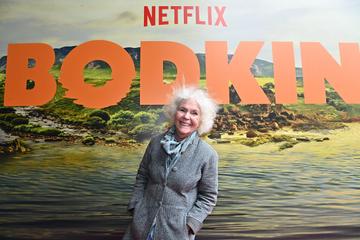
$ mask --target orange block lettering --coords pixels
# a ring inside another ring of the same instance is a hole
[[[240,42],[232,58],[230,63],[228,63],[227,42],[221,42],[213,41],[211,42],[206,42],[206,68],[207,86],[210,94],[216,99],[218,103],[225,104],[229,104],[229,81],[231,81],[241,99],[241,103],[246,104],[269,104],[270,102],[262,89],[258,84],[251,72],[250,69],[257,55],[263,44],[262,42]]]
[[[5,86],[4,99],[4,106],[36,106],[45,104],[53,98],[56,92],[56,82],[53,77],[49,72],[52,65],[54,63],[55,55],[51,46],[41,43],[36,43],[30,44],[9,44],[8,51]],[[27,89],[27,80],[32,80],[35,84],[32,89]],[[29,58],[35,60],[35,67],[28,67]]]
[[[287,104],[293,104],[297,102],[296,74],[295,67],[294,55],[293,46],[291,42],[273,42],[272,47],[274,67],[275,94],[276,103]]]
[[[195,55],[191,49],[179,43],[171,42],[163,42],[143,41],[141,44],[140,83],[140,103],[143,105],[159,105],[166,104],[168,101],[167,97],[171,94],[173,88],[179,87],[183,84],[198,86],[200,78],[200,70],[199,63]],[[174,83],[166,84],[163,81],[163,61],[169,61],[175,64],[177,69],[177,75]]]
[[[117,104],[130,91],[131,81],[136,75],[135,68],[132,60],[126,50],[116,44],[109,41],[101,40],[95,40],[81,44],[70,52],[63,62],[59,80],[68,91],[66,92],[65,97],[77,99],[74,102],[89,108],[102,108]],[[96,87],[90,84],[84,83],[83,70],[88,63],[95,60],[102,60],[109,64],[112,70],[112,79],[107,81],[102,87]]]
[[[317,104],[326,103],[325,86],[325,78],[344,101],[349,104],[360,104],[360,83],[358,75],[358,72],[360,68],[360,54],[358,44],[354,43],[341,43],[339,44],[341,64],[338,64],[332,57],[323,47],[319,42],[302,42],[301,46],[304,86],[304,93],[305,103],[310,104]]]

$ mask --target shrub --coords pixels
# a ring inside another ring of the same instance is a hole
[[[128,110],[125,111],[121,110],[120,111],[111,116],[111,119],[110,124],[119,125],[124,125],[129,124],[133,121],[134,117],[134,113]]]
[[[20,124],[22,125],[18,125],[14,127],[14,131],[24,132],[26,133],[30,133],[32,132],[34,128],[38,128],[39,127],[31,124]]]
[[[334,100],[330,99],[328,102],[329,105],[333,106],[336,110],[341,111],[349,111],[350,107],[342,101],[340,100]]]
[[[16,118],[21,117],[21,115],[18,115],[14,113],[3,113],[5,114],[0,114],[0,120],[7,121],[9,122]]]
[[[15,125],[28,124],[29,122],[29,120],[27,118],[23,117],[19,117],[15,118],[11,120],[11,124]]]
[[[14,127],[13,130],[16,131],[25,133],[29,133],[38,135],[47,136],[58,136],[63,132],[60,130],[55,128],[47,127],[40,127],[36,125],[28,124],[22,124]]]
[[[163,124],[163,123],[168,121],[168,118],[165,113],[163,108],[153,108],[148,111],[148,112],[154,114],[157,119],[155,123],[158,124]]]
[[[264,84],[263,88],[265,89],[269,89],[273,90],[275,87],[274,83],[270,82],[269,82],[265,84]]]
[[[105,138],[105,143],[109,144],[116,143],[117,142],[115,138],[111,137],[107,137],[109,138]]]
[[[89,135],[87,135],[83,137],[82,142],[84,145],[93,145],[95,144],[95,140],[93,136]]]
[[[32,128],[32,132],[39,135],[48,136],[57,136],[62,133],[62,131],[58,129],[54,128],[42,127],[38,127],[33,129]]]
[[[15,109],[11,107],[0,107],[0,114],[9,113],[15,113]]]
[[[141,111],[134,115],[134,123],[137,124],[148,124],[155,123],[158,117],[159,116],[155,114],[150,112],[143,112]]]
[[[84,119],[69,117],[65,117],[67,118],[62,119],[63,123],[64,123],[77,126],[83,125],[85,120]]]
[[[99,117],[106,122],[108,122],[110,120],[110,116],[106,111],[100,110],[96,110],[92,112],[92,114],[91,112],[89,116],[92,117]]]
[[[154,135],[159,134],[162,130],[161,126],[159,126],[152,124],[140,124],[131,130],[129,133],[131,135],[138,141],[142,141],[150,138]]]
[[[94,117],[91,117],[84,122],[85,125],[92,128],[98,128],[96,129],[104,128],[106,126],[106,122],[101,118],[97,116],[92,116]]]
[[[5,131],[11,131],[13,129],[13,125],[10,123],[6,121],[0,120],[0,128],[4,130]]]

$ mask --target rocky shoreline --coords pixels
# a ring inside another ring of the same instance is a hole
[[[4,107],[0,109],[0,154],[23,153],[31,150],[24,142],[23,140],[27,140],[35,143],[42,142],[47,142],[64,141],[74,143],[82,143],[89,146],[96,144],[101,144],[114,145],[128,147],[132,147],[138,144],[135,140],[129,138],[124,134],[111,130],[86,128],[76,125],[67,124],[57,120],[52,116],[46,115],[41,108],[31,107],[5,108]]]
[[[231,106],[224,106],[219,112],[214,125],[213,131],[207,136],[209,140],[219,144],[228,143],[238,143],[252,147],[271,142],[280,143],[279,150],[290,148],[301,142],[319,142],[329,140],[328,136],[312,136],[309,131],[325,129],[329,130],[346,127],[343,122],[335,121],[329,121],[329,119],[315,119],[283,109],[282,106],[276,106],[254,105],[250,112],[242,112],[238,108]],[[31,149],[25,145],[21,139],[39,142],[65,141],[75,143],[80,143],[90,146],[97,144],[102,144],[115,146],[130,147],[137,146],[140,142],[149,138],[149,134],[144,134],[142,138],[134,139],[126,130],[121,131],[107,127],[86,127],[83,125],[66,122],[51,115],[47,114],[41,108],[31,107],[7,108],[2,107],[0,111],[0,127],[3,131],[0,141],[0,154],[8,154],[16,152],[26,152]],[[288,133],[278,133],[283,129],[288,129]],[[356,119],[346,121],[356,121]]]
[[[321,118],[315,119],[307,116],[282,109],[282,106],[277,106],[270,110],[268,106],[260,106],[261,109],[257,109],[256,113],[244,113],[235,108],[226,109],[222,109],[216,119],[213,132],[207,136],[214,142],[219,144],[228,143],[237,143],[252,147],[271,142],[276,143],[280,143],[279,150],[290,148],[302,142],[320,142],[330,140],[329,134],[314,134],[314,131],[318,132],[344,128],[347,126],[343,122],[355,122],[357,119],[345,121],[335,121],[325,118]]]
[[[28,145],[23,142],[19,137],[12,136],[7,134],[3,131],[0,128],[0,155],[3,154],[10,154],[18,152],[23,153],[27,152],[31,150]]]

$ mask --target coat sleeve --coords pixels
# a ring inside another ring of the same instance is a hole
[[[137,172],[136,179],[134,187],[132,196],[129,202],[127,211],[128,210],[130,213],[134,209],[137,202],[143,198],[145,188],[147,184],[148,180],[148,166],[151,156],[151,149],[152,141],[150,141],[143,156],[142,160],[140,164]]]
[[[203,222],[207,216],[211,213],[215,205],[217,200],[218,190],[218,157],[217,153],[213,150],[213,152],[202,168],[202,176],[198,184],[198,192],[197,199],[191,209],[187,215],[187,224],[191,229],[194,234],[195,234],[201,229]]]

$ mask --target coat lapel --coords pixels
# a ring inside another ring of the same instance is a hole
[[[197,144],[198,146],[199,137],[200,136],[196,135],[192,142],[193,143],[190,143],[188,147],[181,155],[177,162],[171,167],[169,171],[169,176],[173,171],[173,169],[178,169],[179,164],[181,164],[181,162],[186,161],[192,156],[195,151]],[[164,161],[164,165],[165,167],[165,162],[168,155],[166,154],[164,150],[163,151],[165,154],[166,155]]]

